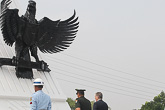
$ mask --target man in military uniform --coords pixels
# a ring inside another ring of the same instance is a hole
[[[43,79],[38,78],[36,79],[35,79],[33,83],[35,91],[35,92],[30,99],[30,101],[31,109],[29,110],[51,110],[51,101],[50,96],[49,96],[42,91],[42,90],[44,83],[42,80]]]
[[[75,105],[76,109],[74,110],[91,110],[91,104],[89,100],[84,97],[84,91],[87,91],[83,89],[76,89],[77,93],[76,92],[78,99],[77,97]]]

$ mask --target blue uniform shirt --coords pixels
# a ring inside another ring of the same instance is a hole
[[[38,91],[33,94],[31,99],[30,100],[31,109],[29,110],[51,110],[51,101],[50,96],[49,96],[46,94],[41,90]]]

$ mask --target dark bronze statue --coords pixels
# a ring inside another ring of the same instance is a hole
[[[79,22],[77,22],[78,18],[79,17],[75,18],[75,12],[74,10],[74,15],[68,19],[64,21],[59,20],[55,21],[50,20],[49,18],[45,17],[39,21],[38,22],[35,18],[36,10],[36,2],[30,0],[25,14],[20,17],[19,17],[18,13],[19,9],[9,9],[9,6],[11,2],[11,0],[2,0],[1,5],[1,11],[0,22],[2,33],[4,40],[7,45],[12,46],[15,42],[15,48],[16,56],[11,59],[5,58],[0,58],[0,66],[5,65],[16,66],[16,74],[18,78],[25,78],[32,79],[33,75],[32,68],[43,71],[50,71],[47,64],[43,61],[40,61],[37,54],[38,47],[40,51],[44,53],[56,53],[62,51],[67,48],[71,44],[74,39],[76,35]],[[30,53],[35,58],[36,62],[31,62]]]

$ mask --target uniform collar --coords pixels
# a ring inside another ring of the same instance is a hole
[[[80,96],[82,97],[78,97],[80,98],[84,98],[84,96]]]
[[[42,90],[38,90],[37,92],[42,92]]]
[[[102,101],[102,99],[98,99],[98,101]]]

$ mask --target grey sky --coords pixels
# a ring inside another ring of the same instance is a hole
[[[165,20],[165,0],[80,0],[82,1],[74,0],[47,0],[43,1],[39,0],[36,0],[37,4],[37,18],[38,20],[46,16],[54,20],[60,19],[65,20],[73,14],[73,10],[75,9],[79,17],[80,25],[78,33],[76,38],[71,46],[66,50],[60,54],[46,55],[45,58],[53,69],[52,73],[55,77],[74,82],[75,84],[71,83],[61,80],[59,82],[63,89],[65,94],[69,97],[76,98],[74,88],[86,88],[87,90],[86,95],[90,100],[94,100],[94,92],[100,91],[104,93],[104,99],[113,110],[131,110],[135,108],[140,108],[142,104],[153,99],[153,97],[159,94],[161,90],[165,90],[165,68]],[[70,57],[65,55],[65,54],[73,56],[102,65],[112,68],[130,73],[136,75],[156,80],[164,83],[162,84],[135,77],[118,72],[98,66],[79,60]],[[81,74],[88,77],[95,78],[96,80],[88,79],[83,77],[84,79],[102,84],[100,85],[85,81],[73,78],[63,75],[64,74],[72,75],[75,77],[81,77],[75,74]],[[101,71],[98,72],[84,68],[88,71],[78,70],[60,63],[68,64],[63,61],[71,62],[82,66],[78,66],[71,64],[69,66],[75,66],[84,69],[83,66]],[[24,13],[27,6],[27,0],[20,0],[16,1],[18,5],[21,9],[21,14]],[[116,78],[120,80],[136,84],[134,85],[122,82],[117,80],[113,80],[112,78]],[[104,89],[105,90],[101,90],[92,88],[84,86],[83,85],[86,85]],[[114,85],[110,83],[121,85],[121,86],[133,88],[133,89],[124,88]],[[153,90],[146,88],[137,86],[135,85],[139,85],[147,87],[154,89]],[[136,96],[134,97],[125,96],[121,94],[127,94],[127,95]],[[106,84],[105,83],[97,80],[98,79],[103,81],[110,82]],[[56,69],[56,68],[65,70],[66,72],[61,71]],[[147,99],[139,99],[135,97],[139,97],[145,98]],[[99,76],[92,73],[103,74]],[[75,83],[79,83],[83,84],[82,86]],[[53,59],[53,57],[61,60],[57,60]],[[162,87],[156,87],[152,85],[160,86]],[[111,76],[116,75],[120,77]],[[109,75],[105,74],[106,71]],[[103,85],[109,85],[107,86],[101,86]],[[131,92],[127,92],[125,91],[133,91]],[[143,84],[139,82],[144,82]],[[68,73],[70,72],[74,74]],[[134,82],[131,80],[135,80]],[[143,91],[147,93],[141,92]],[[103,77],[108,76],[110,77]],[[125,78],[118,78],[123,77]]]

